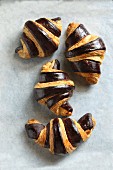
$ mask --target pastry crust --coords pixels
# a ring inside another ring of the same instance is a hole
[[[63,81],[58,81],[46,83],[37,83],[34,88],[38,88],[51,87],[61,85],[65,85],[74,86],[74,82],[70,80],[65,81],[67,80],[61,80]]]
[[[95,84],[97,83],[101,73],[100,70],[100,65],[102,64],[104,57],[106,48],[104,43],[102,39],[99,37],[95,35],[89,33],[84,26],[84,25],[77,23],[70,23],[68,26],[67,30],[66,49],[66,57],[71,63],[75,73],[83,77],[87,80],[89,84]]]
[[[28,37],[33,41],[38,51],[39,55],[39,56],[44,57],[44,53],[40,45],[33,35],[31,34],[30,30],[26,27],[24,27],[23,31],[26,35]],[[26,56],[25,54],[24,56],[24,50],[23,53],[23,57],[22,55],[19,57],[27,59]],[[29,57],[30,59],[30,54]],[[26,48],[27,50],[27,47]],[[19,54],[19,51],[18,52]]]
[[[103,50],[99,50],[95,51],[87,53],[87,57],[86,54],[83,54],[79,56],[71,57],[73,58],[68,58],[68,60],[72,62],[79,61],[87,59],[91,60],[95,59],[95,61],[97,61],[101,63],[102,63],[102,62],[104,58],[105,51]]]
[[[71,143],[70,143],[66,133],[65,127],[63,122],[61,118],[59,118],[59,121],[60,131],[63,143],[65,147],[67,153],[69,153],[73,152],[76,148],[77,147],[73,147]]]
[[[68,51],[70,51],[83,45],[85,45],[85,44],[95,40],[99,37],[98,36],[92,35],[88,35],[82,39],[77,43],[73,45],[73,46],[68,49]]]
[[[60,65],[60,64],[58,60],[54,60],[52,61],[47,63],[43,65],[41,73],[41,77],[42,81],[36,84],[34,88],[35,90],[35,96],[38,103],[46,105],[50,110],[58,116],[58,115],[65,116],[70,116],[72,113],[73,108],[69,105],[68,101],[69,99],[72,95],[74,88],[74,83],[71,79],[70,81],[68,74],[59,69]]]
[[[65,109],[60,109],[60,106],[64,105],[62,104],[68,101],[68,98],[63,98],[65,99],[61,100],[55,104],[51,107],[51,111],[57,115],[58,116],[60,112],[62,116],[66,116],[66,113],[68,117],[69,116],[73,113],[70,114],[68,111],[67,113]],[[62,107],[61,106],[61,108],[62,108]]]
[[[39,137],[38,138],[35,142],[36,143],[43,147],[44,147],[45,142],[46,138],[46,126],[40,133]]]
[[[81,24],[77,23],[71,23],[68,25],[67,32],[67,39],[70,35],[71,34],[72,34],[76,28]]]
[[[50,135],[51,137],[49,139],[50,145],[50,149],[49,149],[52,154],[54,154],[54,142],[53,131],[53,127],[52,129],[53,125],[53,118],[50,122]]]
[[[87,82],[90,84],[96,84],[97,83],[100,76],[100,74],[96,73],[81,73],[75,72],[75,74],[79,75],[86,78]]]
[[[91,135],[94,128],[96,124],[96,122],[95,120],[90,113],[87,113],[78,120],[78,123],[76,120],[68,118],[62,118],[64,119],[59,118],[51,119],[50,123],[49,124],[49,129],[47,124],[43,129],[42,129],[39,127],[43,125],[37,121],[35,119],[35,123],[37,122],[37,126],[36,127],[32,125],[34,124],[33,121],[28,121],[28,123],[25,125],[27,134],[30,138],[32,137],[32,133],[37,133],[38,131],[38,137],[35,136],[34,141],[42,147],[44,147],[48,148],[51,153],[54,154],[64,154],[73,152],[81,142],[85,142]],[[49,141],[49,145],[47,147],[46,142],[48,143]],[[31,132],[30,136],[29,134],[29,128]],[[30,129],[30,126],[35,128]],[[29,122],[31,122],[33,123],[29,124]],[[49,133],[46,132],[48,131]]]
[[[61,18],[55,19],[41,18],[35,21],[27,21],[24,26],[23,31],[22,38],[20,39],[21,43],[21,46],[16,49],[15,52],[18,53],[21,58],[27,59],[35,57],[45,57],[50,55],[57,50],[57,49],[59,45],[59,37],[61,34],[62,26],[61,22]]]

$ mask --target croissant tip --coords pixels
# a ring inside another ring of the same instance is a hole
[[[98,79],[94,79],[86,78],[87,82],[91,85],[97,84],[98,83]]]
[[[60,21],[61,19],[61,17],[57,17],[52,19],[54,21]]]
[[[93,118],[91,113],[87,113],[83,115],[78,121],[78,122],[84,130],[85,131],[91,131],[93,128],[94,130],[94,128],[96,124],[96,122],[94,118]]]
[[[15,53],[18,53],[18,51],[22,50],[22,46],[20,46],[15,49]]]
[[[72,114],[72,112],[69,112],[65,115],[67,116],[71,116]]]
[[[96,125],[96,121],[92,116],[93,126],[93,130]]]
[[[76,25],[80,25],[80,23],[76,22],[72,22],[68,24],[68,27]]]
[[[27,124],[39,123],[37,120],[33,119],[29,119],[27,122]]]

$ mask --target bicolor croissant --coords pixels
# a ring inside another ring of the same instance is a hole
[[[61,18],[59,17],[57,18],[51,19],[45,18],[41,18],[37,20],[33,21],[28,21],[25,23],[22,36],[20,40],[21,42],[21,46],[16,49],[15,52],[18,53],[21,58],[30,59],[28,58],[39,57],[45,57],[50,55],[55,52],[58,48],[59,42],[59,37],[61,34],[62,27],[61,22]]]
[[[27,124],[25,126],[28,137],[34,139],[36,143],[45,148],[49,148],[50,152],[51,152],[54,154],[64,154],[73,152],[82,141],[84,142],[89,138],[96,123],[94,119],[90,113],[87,113],[77,121],[73,119],[68,118],[60,119],[62,118],[57,118],[53,119],[45,126],[38,121],[33,119],[29,120]]]
[[[72,65],[74,72],[79,75],[84,77],[90,84],[96,84],[99,78],[101,73],[100,68],[100,66],[104,58],[104,56],[106,48],[104,43],[102,39],[96,35],[90,34],[84,26],[84,25],[76,23],[70,23],[68,26],[67,30],[66,49],[66,57],[70,62]]]
[[[39,83],[36,84],[34,88],[35,97],[38,102],[38,103],[46,105],[51,111],[57,115],[65,116],[69,116],[71,115],[73,110],[69,103],[68,102],[69,98],[72,96],[74,88],[74,82],[70,80],[68,74],[60,70],[60,64],[58,60],[54,60],[50,62],[48,62],[44,65],[43,65],[40,78]]]

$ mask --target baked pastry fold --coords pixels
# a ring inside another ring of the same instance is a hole
[[[69,98],[72,96],[74,88],[75,88],[74,83],[69,77],[67,73],[60,70],[60,64],[58,60],[53,60],[49,62],[48,62],[44,65],[43,65],[41,73],[39,82],[35,85],[34,90],[35,98],[38,103],[45,105],[54,113],[58,116],[58,115],[65,116],[69,116],[71,115],[73,110],[69,103],[68,102]]]
[[[84,26],[83,24],[74,23],[70,23],[68,26],[67,31],[66,47],[66,51],[65,55],[66,57],[70,62],[73,69],[75,73],[85,78],[91,84],[95,84],[97,83],[101,73],[100,69],[100,65],[101,65],[104,58],[104,56],[106,48],[104,43],[102,39],[96,35],[90,34]]]
[[[64,119],[58,118],[52,119],[46,126],[42,124],[38,121],[33,119],[29,120],[25,126],[26,131],[29,138],[34,139],[35,143],[36,143],[45,148],[48,148],[52,154],[64,154],[73,152],[78,146],[81,142],[85,142],[90,136],[94,128],[96,123],[95,120],[90,113],[88,113],[83,116],[77,121],[73,119],[67,118],[62,118]]]
[[[23,29],[23,33],[21,39],[20,38],[21,44],[21,46],[17,47],[15,51],[17,53],[18,53],[21,58],[30,59],[28,58],[39,57],[44,57],[49,56],[55,52],[58,48],[59,42],[59,36],[60,38],[62,28],[61,19],[60,17],[56,17],[58,18],[51,19],[45,18],[41,18],[37,20],[33,21],[30,20],[26,22]]]

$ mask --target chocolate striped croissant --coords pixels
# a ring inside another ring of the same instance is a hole
[[[59,18],[50,19],[46,18],[41,18],[37,20],[33,21],[28,21],[25,23],[22,36],[20,40],[21,42],[21,46],[16,49],[15,52],[19,54],[20,57],[27,59],[32,58],[37,56],[40,57],[45,57],[50,55],[55,52],[58,48],[59,42],[59,37],[61,34],[62,27],[61,22],[61,18],[57,17]]]
[[[51,152],[54,154],[64,154],[73,152],[82,141],[84,142],[89,138],[96,123],[94,119],[90,113],[87,113],[77,121],[73,119],[68,118],[60,119],[62,118],[57,118],[53,119],[45,126],[38,121],[33,119],[29,120],[25,126],[25,127],[28,137],[34,139],[36,143],[45,148],[49,148],[50,152]]]
[[[65,116],[69,116],[71,115],[73,110],[69,103],[68,102],[69,99],[72,95],[74,88],[74,82],[70,80],[68,74],[60,70],[60,64],[58,60],[52,60],[54,61],[48,62],[44,65],[43,65],[39,82],[35,85],[34,90],[36,101],[41,104],[47,105],[47,106],[51,111],[57,115]]]
[[[74,72],[79,75],[84,77],[90,84],[96,84],[99,78],[101,73],[100,68],[100,66],[104,58],[104,56],[106,48],[104,43],[102,39],[96,35],[90,34],[84,26],[84,25],[76,23],[70,23],[68,26],[67,30],[66,49],[66,57],[70,62],[72,65]]]

